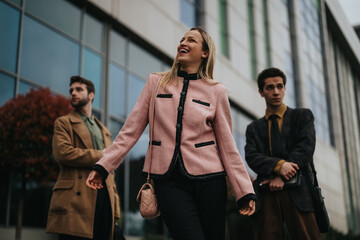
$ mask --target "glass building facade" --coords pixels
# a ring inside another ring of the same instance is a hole
[[[331,61],[334,65],[334,76],[336,80],[336,85],[338,90],[337,97],[342,100],[339,102],[340,113],[343,117],[341,119],[341,123],[343,138],[337,140],[341,142],[344,147],[345,157],[343,163],[344,170],[346,173],[346,187],[345,191],[348,196],[348,220],[351,229],[359,229],[360,225],[360,203],[356,198],[360,193],[360,187],[358,183],[360,182],[360,168],[359,163],[360,157],[360,153],[358,144],[359,140],[359,132],[354,130],[359,128],[360,122],[359,94],[360,90],[359,86],[360,80],[359,74],[360,70],[355,68],[350,60],[349,53],[348,51],[343,51],[343,44],[332,34],[329,41]],[[354,101],[355,98],[358,101]]]
[[[306,59],[304,62],[304,70],[306,82],[306,88],[308,92],[309,102],[310,108],[313,112],[315,119],[315,124],[317,136],[329,145],[331,141],[330,136],[329,113],[327,104],[328,104],[326,91],[326,87],[322,57],[324,52],[321,42],[321,35],[320,30],[321,24],[320,9],[317,1],[309,0],[300,0],[301,22],[301,28],[300,39],[303,45],[304,54]]]
[[[260,1],[246,0],[237,1],[221,0],[214,1],[194,0],[160,1],[121,1],[121,8],[115,9],[119,1],[33,0],[0,0],[0,107],[15,95],[28,93],[31,88],[49,87],[53,93],[68,96],[69,80],[72,75],[80,75],[93,81],[96,89],[93,112],[110,130],[114,139],[130,113],[150,73],[168,70],[173,62],[168,44],[154,35],[159,35],[167,41],[177,39],[177,33],[198,25],[205,27],[215,39],[218,55],[224,56],[217,59],[215,71],[221,70],[219,77],[225,76],[231,78],[225,80],[231,87],[230,101],[233,124],[233,135],[241,155],[244,160],[245,133],[247,125],[254,119],[262,117],[265,111],[257,91],[256,76],[261,69],[272,65],[281,68],[287,76],[285,103],[291,107],[307,107],[313,110],[320,154],[325,155],[329,152],[333,153],[327,166],[324,162],[329,159],[315,159],[320,169],[318,177],[339,182],[347,189],[343,197],[335,187],[322,189],[333,198],[326,198],[331,220],[347,221],[350,229],[354,232],[359,229],[360,207],[356,200],[360,195],[359,184],[360,87],[358,62],[343,52],[344,43],[339,40],[337,32],[330,36],[330,44],[338,89],[334,90],[340,103],[336,105],[327,92],[332,80],[327,78],[324,57],[325,48],[322,41],[322,16],[330,14],[323,0],[302,0]],[[121,203],[121,225],[126,235],[135,239],[171,239],[161,217],[150,221],[142,219],[138,211],[138,204],[135,200],[138,190],[145,180],[141,174],[149,139],[148,127],[116,171],[116,177]],[[47,214],[53,183],[45,185],[32,181],[27,181],[23,221],[24,228],[45,229]],[[0,167],[0,240],[3,230],[12,228],[16,225],[20,188],[21,176]],[[252,239],[252,223],[249,218],[239,216],[229,187],[227,210],[227,239]],[[143,9],[139,22],[122,18],[121,11],[131,4],[151,6]],[[342,112],[339,122],[342,135],[334,131],[336,123],[331,112],[338,107]],[[143,21],[149,15],[157,15],[152,19],[151,33],[137,27],[147,24]],[[346,216],[337,207],[344,203],[348,204]],[[256,174],[248,167],[249,176],[255,180]],[[345,224],[338,227],[343,232],[347,231]],[[327,178],[328,171],[332,173],[332,179]],[[337,145],[342,141],[343,149]],[[342,140],[333,141],[336,137]]]
[[[201,26],[202,24],[202,0],[180,0],[180,18],[183,23],[189,28],[191,28],[195,26]]]
[[[283,12],[281,20],[282,32],[284,41],[283,42],[283,46],[284,50],[283,54],[285,61],[285,65],[284,72],[287,78],[286,89],[285,101],[288,106],[293,108],[297,107],[297,97],[295,75],[295,70],[296,66],[295,63],[296,55],[295,51],[296,47],[296,42],[297,40],[292,37],[295,31],[293,21],[294,23],[293,14],[293,0],[284,0],[282,2]]]

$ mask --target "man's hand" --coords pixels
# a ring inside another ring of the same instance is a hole
[[[249,216],[253,214],[255,211],[255,202],[254,200],[250,200],[248,204],[243,207],[243,208],[239,210],[239,212],[241,215],[245,215]]]
[[[284,162],[281,167],[280,170],[280,174],[284,179],[288,180],[292,178],[298,172],[296,171],[300,169],[299,168],[297,164],[292,162]]]
[[[284,185],[284,183],[281,177],[279,176],[275,176],[277,177],[267,180],[266,180],[260,184],[268,184],[269,182],[269,187],[270,191],[279,191],[283,189]]]
[[[89,175],[86,181],[86,185],[90,188],[95,189],[95,190],[103,188],[102,182],[103,176],[98,172],[94,170],[92,170]]]

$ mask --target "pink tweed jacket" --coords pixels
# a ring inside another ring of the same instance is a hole
[[[248,194],[254,194],[251,181],[236,146],[232,133],[232,126],[230,108],[226,88],[221,84],[211,85],[202,80],[190,80],[187,91],[183,109],[178,109],[180,97],[182,93],[183,82],[184,78],[178,76],[178,84],[175,82],[164,89],[160,89],[155,97],[154,91],[160,78],[159,74],[151,74],[148,79],[132,111],[118,135],[110,147],[106,149],[103,156],[97,163],[110,172],[117,168],[121,162],[140,137],[149,122],[149,111],[154,96],[155,112],[153,127],[153,140],[151,145],[152,149],[152,160],[150,173],[155,176],[166,175],[174,164],[175,158],[174,154],[177,128],[182,127],[180,147],[182,163],[188,175],[195,178],[205,178],[213,175],[226,174],[229,179],[233,192],[237,200]],[[148,172],[150,168],[149,163],[149,154],[146,155],[143,171]],[[178,111],[183,111],[182,126],[177,125]]]

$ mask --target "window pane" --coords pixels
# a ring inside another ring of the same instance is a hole
[[[7,1],[12,3],[18,6],[21,6],[21,0],[7,0]]]
[[[126,40],[123,36],[116,32],[112,31],[111,30],[110,37],[110,59],[113,60],[122,65],[125,66],[126,48]]]
[[[296,93],[295,84],[293,76],[293,64],[291,54],[290,52],[285,51],[285,72],[287,77],[286,90],[285,100],[287,105],[288,106],[292,107],[296,107]]]
[[[137,45],[133,43],[130,43],[129,62],[129,66],[130,70],[135,72],[141,76],[145,78],[147,78],[150,73],[157,72],[161,71],[162,67],[162,62],[158,59]]]
[[[219,10],[220,32],[220,36],[221,52],[224,56],[229,57],[228,47],[227,20],[227,5],[226,0],[219,0]]]
[[[125,83],[125,72],[120,68],[114,64],[110,64],[109,83],[109,92],[108,96],[109,108],[110,114],[114,115],[118,117],[124,117],[126,116],[125,109],[126,94]]]
[[[10,99],[14,97],[15,82],[13,78],[10,77],[0,73],[0,87],[1,85],[0,92],[0,106],[2,106]]]
[[[81,10],[76,7],[70,3],[66,1],[62,0],[27,0],[26,5],[26,9],[29,13],[33,14],[41,19],[63,31],[76,39],[80,39]]]
[[[20,80],[19,91],[18,93],[21,94],[25,94],[29,92],[30,92],[30,90],[31,88],[36,89],[37,89],[37,87],[33,85],[31,85],[25,82],[21,81]]]
[[[83,56],[84,63],[83,72],[84,77],[90,80],[94,83],[95,89],[95,98],[93,102],[93,106],[97,108],[101,108],[101,92],[102,94],[101,88],[102,66],[102,57],[99,55],[87,49],[84,49]]]
[[[3,68],[11,72],[16,72],[17,50],[19,29],[19,17],[20,15],[18,11],[4,3],[0,1],[0,61],[0,68]]]
[[[103,26],[101,22],[93,17],[86,14],[85,17],[85,43],[89,46],[95,50],[102,52],[102,46],[103,30]]]
[[[129,101],[128,99],[129,106],[128,104],[129,113],[131,112],[137,100],[137,99],[141,92],[145,84],[145,83],[143,80],[139,79],[132,75],[130,75],[129,92]]]
[[[257,74],[257,64],[256,47],[256,43],[255,41],[256,37],[254,17],[254,8],[252,0],[248,0],[247,3],[248,18],[249,36],[250,57],[250,59],[251,65],[250,63],[251,69],[251,79],[256,80]]]
[[[113,141],[114,140],[118,134],[123,125],[122,123],[114,119],[111,119],[110,122],[110,132],[112,136]]]
[[[67,96],[69,87],[69,80],[71,76],[78,75],[79,63],[79,46],[66,38],[50,30],[37,22],[26,16],[24,17],[23,41],[21,63],[21,76],[38,83],[44,86],[48,86],[52,89]]]
[[[195,8],[192,4],[185,0],[181,0],[180,7],[180,13],[181,21],[190,28],[195,26],[196,25],[195,16]]]

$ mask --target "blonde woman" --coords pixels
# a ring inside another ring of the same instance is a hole
[[[149,122],[150,106],[154,96],[155,112],[153,125],[153,139],[149,146],[152,150],[151,170],[149,156],[145,160],[143,172],[147,173],[150,169],[151,178],[155,181],[155,190],[162,216],[174,240],[220,240],[225,239],[225,212],[227,191],[225,178],[227,174],[241,214],[246,215],[253,215],[255,208],[255,196],[251,181],[237,149],[232,133],[232,129],[230,109],[226,88],[221,84],[213,80],[213,74],[215,55],[215,45],[209,34],[200,27],[194,27],[185,34],[177,48],[177,54],[170,72],[150,75],[129,117],[111,146],[106,150],[103,156],[94,167],[87,180],[87,185],[95,190],[102,187],[102,181],[108,174],[118,167],[125,156],[138,140]],[[159,81],[159,86],[155,95],[154,93]]]

